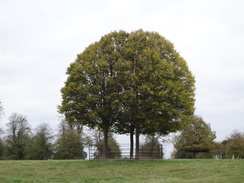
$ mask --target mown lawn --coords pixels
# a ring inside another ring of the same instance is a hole
[[[48,160],[46,161],[0,161],[0,182],[3,183],[17,182],[30,183],[65,183],[94,182],[98,183],[107,182],[111,183],[138,182],[159,183],[163,182],[168,183],[185,182],[189,183],[193,182],[206,183],[217,182],[221,183],[225,182],[244,183],[244,160],[168,160],[149,162],[108,161],[108,162],[83,161],[79,160],[75,161],[67,160],[62,161],[52,160]]]

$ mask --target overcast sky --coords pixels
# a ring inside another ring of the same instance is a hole
[[[65,73],[68,66],[76,59],[76,55],[81,52],[90,44],[98,40],[104,35],[113,31],[124,30],[128,32],[140,29],[147,31],[156,31],[174,44],[175,48],[186,61],[196,80],[196,115],[201,115],[206,122],[211,124],[212,130],[216,131],[217,141],[221,141],[231,134],[233,130],[244,131],[244,13],[244,1],[239,0],[122,0],[11,0],[0,0],[0,100],[3,104],[5,115],[1,121],[0,127],[4,127],[12,113],[24,114],[33,128],[43,122],[49,123],[53,129],[57,128],[59,121],[57,107],[61,102],[61,90],[67,77]]]

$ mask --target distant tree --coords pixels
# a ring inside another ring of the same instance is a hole
[[[224,144],[223,144],[220,142],[214,142],[213,146],[209,153],[209,157],[210,155],[211,157],[212,158],[217,156],[217,158],[223,158],[221,159],[225,158],[225,155]]]
[[[45,123],[41,124],[36,128],[36,132],[34,136],[28,140],[28,146],[26,154],[26,159],[41,160],[49,159],[52,158],[53,152],[53,146],[52,141],[53,137],[51,133],[51,130],[48,124]]]
[[[154,135],[146,135],[146,137],[145,142],[141,144],[140,149],[140,156],[142,156],[146,158],[158,159],[162,158],[163,153],[162,150],[162,146],[159,141],[160,135],[156,135],[152,134]]]
[[[190,125],[180,133],[180,135],[175,138],[174,146],[177,151],[176,158],[196,158],[196,154],[199,153],[204,153],[209,152],[213,148],[214,142],[213,140],[216,138],[215,134],[216,133],[211,130],[210,124],[207,124],[201,117],[197,116],[193,116],[191,120],[192,121]]]
[[[67,128],[68,129],[64,129],[63,133],[59,135],[58,139],[57,139],[55,151],[54,155],[54,159],[82,159],[86,158],[86,152],[84,152],[84,148],[81,136],[80,135],[75,129]]]
[[[244,132],[234,131],[227,140],[225,146],[225,154],[226,158],[232,158],[233,154],[235,158],[239,158],[238,157],[243,159],[244,157]]]
[[[116,159],[121,158],[121,151],[120,147],[118,143],[114,137],[113,133],[111,132],[109,132],[108,135],[108,153],[107,151],[108,156],[106,156],[110,159]],[[94,140],[95,144],[94,144],[97,149],[96,153],[94,154],[95,158],[100,158],[104,157],[104,150],[103,145],[104,141],[104,137],[100,130],[95,130],[94,135]]]
[[[14,113],[9,117],[9,121],[7,124],[7,130],[8,134],[5,141],[6,145],[6,158],[11,159],[24,159],[26,154],[26,149],[28,141],[30,137],[31,131],[31,129],[27,120],[26,117],[20,114]]]

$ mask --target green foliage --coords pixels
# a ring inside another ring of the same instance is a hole
[[[102,37],[100,41],[90,45],[84,52],[78,55],[76,61],[70,65],[70,66],[67,70],[68,77],[64,87],[61,90],[63,100],[62,104],[59,108],[60,112],[65,114],[66,119],[69,123],[86,125],[93,128],[98,126],[103,129],[104,135],[105,157],[107,156],[107,150],[108,146],[107,137],[109,128],[111,128],[115,120],[115,114],[112,107],[117,100],[115,96],[118,92],[117,80],[113,79],[117,76],[116,64],[122,57],[122,52],[121,48],[129,34],[121,30],[120,32],[113,32]]]
[[[175,141],[174,146],[177,150],[178,152],[178,156],[176,153],[176,158],[185,158],[189,157],[192,152],[194,158],[196,158],[196,153],[200,153],[209,152],[213,148],[214,142],[213,140],[216,138],[215,134],[216,133],[211,131],[210,125],[204,122],[202,118],[197,116],[193,116],[191,120],[191,124],[182,131],[180,135],[175,138]]]
[[[196,158],[194,155],[194,153],[187,151],[182,150],[178,150],[175,155],[175,159],[192,159]]]
[[[108,147],[107,136],[110,129],[118,133],[127,133],[131,131],[131,127],[136,128],[136,135],[157,133],[166,134],[182,129],[188,122],[188,117],[194,113],[194,93],[195,89],[194,85],[195,81],[185,61],[174,49],[173,44],[155,32],[144,32],[142,29],[129,34],[123,31],[113,32],[102,37],[99,42],[96,42],[87,47],[81,54],[78,54],[75,62],[71,64],[67,70],[68,77],[64,87],[61,89],[62,97],[62,103],[59,107],[59,112],[65,115],[66,120],[70,123],[86,125],[92,128],[99,126],[103,129],[104,134],[105,158]]]
[[[234,131],[228,139],[226,144],[225,147],[225,151],[226,155],[225,153],[226,158],[232,158],[233,154],[235,158],[244,158],[244,133],[236,131]]]
[[[223,144],[219,142],[214,142],[214,144],[212,148],[208,154],[210,155],[207,157],[212,156],[210,157],[215,158],[217,156],[219,158],[224,159],[225,157],[225,153],[224,144]]]
[[[123,48],[125,53],[124,59],[119,72],[118,73],[118,81],[123,88],[123,90],[120,94],[120,108],[125,121],[135,126],[140,128],[140,133],[146,134],[159,132],[165,134],[181,129],[187,122],[188,117],[193,114],[194,108],[194,78],[188,68],[186,63],[174,49],[173,44],[155,32],[145,32],[141,30],[131,33]],[[122,126],[130,126],[123,123]]]
[[[86,156],[86,154],[83,149],[84,149],[83,145],[82,140],[79,133],[77,133],[77,131],[73,129],[66,129],[63,134],[61,134],[57,141],[56,147],[56,151],[54,155],[54,159],[84,159]]]
[[[5,143],[6,144],[5,151],[5,155],[7,159],[24,159],[26,154],[26,149],[28,141],[30,137],[30,133],[31,131],[27,120],[25,116],[18,114],[14,113],[9,117],[9,121],[7,124],[9,134],[8,135],[6,138]]]
[[[51,141],[53,138],[50,131],[48,124],[43,123],[37,127],[36,134],[29,140],[26,152],[26,159],[39,160],[51,159],[52,158],[53,150],[53,146]]]
[[[78,55],[76,61],[70,65],[67,71],[68,77],[64,88],[61,89],[63,99],[62,104],[60,107],[60,112],[65,114],[66,120],[70,123],[80,123],[92,127],[100,125],[103,129],[103,122],[110,126],[111,121],[113,118],[112,106],[114,93],[116,92],[116,82],[113,78],[117,75],[114,70],[116,61],[121,57],[119,51],[120,47],[123,43],[128,34],[122,31],[120,32],[114,32],[103,37],[102,37],[100,41],[90,45],[84,52]]]

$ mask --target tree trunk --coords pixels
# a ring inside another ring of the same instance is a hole
[[[140,134],[139,130],[139,126],[136,126],[136,150],[135,159],[138,160],[139,160],[139,138]]]
[[[193,152],[193,159],[196,159],[196,152]]]
[[[133,125],[131,125],[130,134],[130,159],[133,159],[134,147],[134,134],[135,126]]]
[[[154,159],[153,158],[154,154],[154,146],[155,138],[153,134],[151,141],[151,145],[150,154],[149,152],[150,158]]]
[[[103,149],[103,157],[104,159],[108,159],[109,158],[108,155],[108,127],[105,125],[103,125],[104,140]]]

